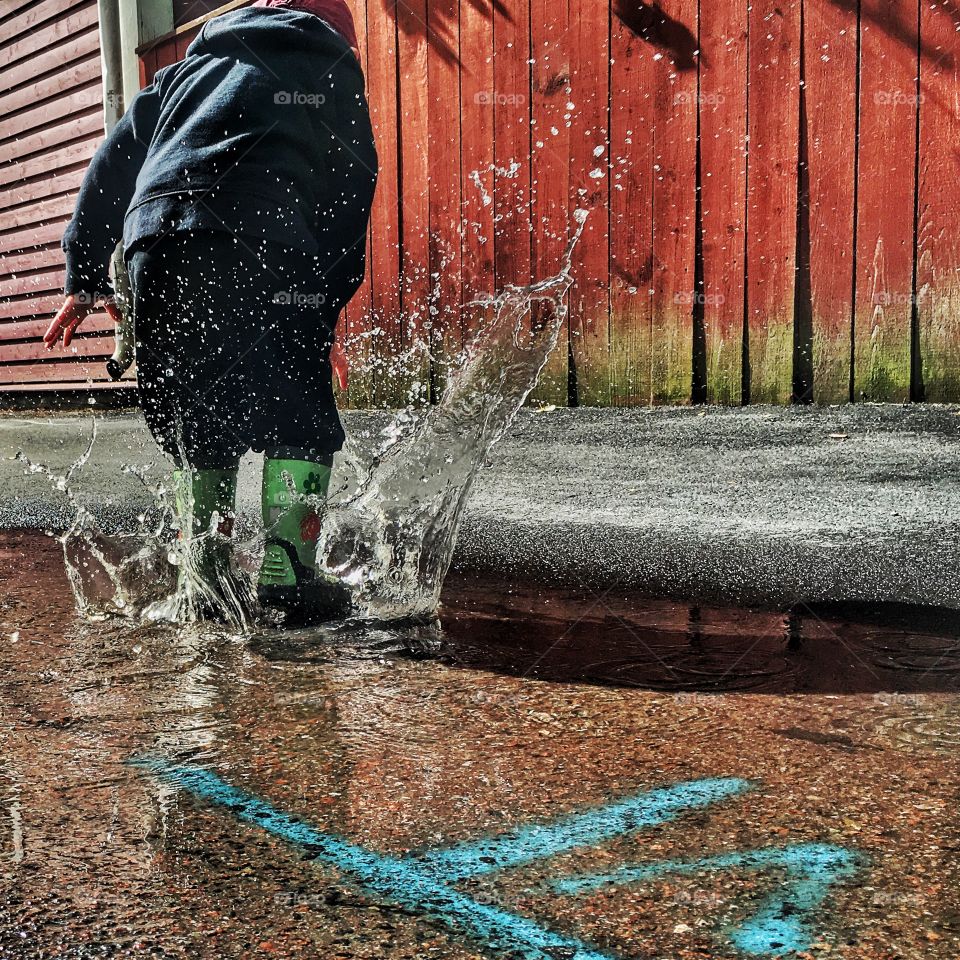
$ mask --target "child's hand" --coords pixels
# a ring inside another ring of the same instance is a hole
[[[80,325],[94,309],[94,302],[92,298],[81,295],[68,295],[43,337],[47,349],[52,350],[62,334],[64,348],[68,348],[76,330]],[[122,321],[118,310],[112,300],[105,300],[103,304],[105,310],[115,324]]]
[[[333,373],[342,391],[346,390],[348,386],[349,374],[349,369],[347,359],[340,343],[339,339],[335,339],[330,352],[330,361]]]

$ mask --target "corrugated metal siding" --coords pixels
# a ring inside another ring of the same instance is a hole
[[[68,353],[45,351],[41,337],[62,299],[63,259],[59,244],[63,229],[72,214],[76,193],[88,163],[103,136],[103,108],[96,0],[0,0],[0,392],[112,387],[103,363],[113,350],[112,325],[104,312],[88,318]]]

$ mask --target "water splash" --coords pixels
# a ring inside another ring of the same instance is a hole
[[[491,447],[503,436],[538,379],[566,321],[565,297],[572,283],[572,256],[583,230],[588,210],[575,211],[576,227],[557,275],[529,286],[508,286],[500,293],[467,306],[482,308],[490,317],[467,348],[461,366],[452,372],[439,403],[418,419],[403,413],[386,429],[382,446],[366,465],[352,443],[344,452],[353,476],[329,502],[318,548],[322,565],[351,588],[361,618],[389,621],[432,617],[436,612],[443,583],[451,562],[461,517],[474,479]],[[529,322],[532,305],[539,306],[537,324]]]
[[[574,228],[557,275],[527,286],[511,285],[496,295],[468,303],[464,309],[482,313],[486,319],[457,362],[452,364],[440,402],[422,414],[408,408],[395,415],[372,454],[350,440],[336,463],[340,479],[327,502],[318,548],[320,564],[347,584],[354,597],[358,622],[428,621],[436,617],[441,589],[451,562],[462,515],[474,479],[493,444],[503,436],[538,379],[567,319],[565,297],[573,282],[572,259],[589,211],[577,210]],[[150,484],[145,470],[125,466],[148,490],[156,508],[140,516],[138,530],[118,536],[105,535],[88,509],[77,498],[71,485],[90,459],[96,440],[96,420],[87,447],[62,476],[17,454],[30,471],[45,475],[59,492],[65,493],[75,513],[73,524],[61,537],[67,574],[81,615],[95,621],[117,616],[183,623],[211,616],[247,634],[256,622],[255,584],[257,555],[262,554],[263,530],[232,544],[233,563],[212,568],[198,560],[219,536],[215,516],[209,530],[194,535],[190,518],[177,516],[176,499],[163,483]]]

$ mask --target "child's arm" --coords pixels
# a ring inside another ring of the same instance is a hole
[[[96,299],[108,298],[112,294],[108,271],[110,258],[122,235],[123,221],[159,117],[161,98],[159,91],[160,73],[153,83],[139,92],[123,116],[96,152],[88,168],[79,192],[73,218],[67,226],[61,245],[66,258],[65,301],[43,338],[50,350],[63,333],[66,347],[74,331],[92,310]]]

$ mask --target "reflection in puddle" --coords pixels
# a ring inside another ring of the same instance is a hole
[[[464,885],[472,898],[496,904],[618,957],[739,957],[727,933],[764,903],[778,880],[742,873],[704,877],[679,876],[572,898],[553,882],[557,877],[615,873],[626,862],[701,860],[733,851],[816,843],[869,853],[869,880],[839,887],[815,922],[830,957],[953,960],[958,953],[955,802],[960,723],[952,656],[959,635],[947,619],[879,624],[801,608],[788,614],[700,608],[636,598],[451,577],[443,597],[442,630],[346,625],[334,630],[246,636],[213,625],[78,621],[56,541],[34,534],[4,534],[0,547],[0,958],[106,956],[343,958],[477,960],[484,954],[417,913],[380,903],[304,855],[127,765],[131,757],[145,754],[201,768],[326,832],[391,857],[493,835],[672,784],[711,778],[742,778],[754,785],[747,795],[641,834]]]

